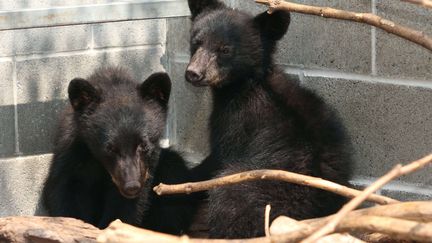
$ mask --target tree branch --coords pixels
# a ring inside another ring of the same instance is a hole
[[[389,172],[387,174],[380,178],[368,187],[359,195],[354,198],[340,209],[338,213],[333,216],[326,225],[303,241],[300,243],[310,243],[314,242],[323,236],[334,232],[338,224],[349,212],[353,210],[366,200],[369,195],[377,190],[392,180],[396,178],[413,172],[417,170],[422,168],[428,164],[432,162],[432,154],[416,161],[414,161],[407,165],[402,167],[400,164],[396,166]]]
[[[188,183],[173,185],[167,185],[162,183],[152,189],[159,195],[190,193],[212,189],[218,187],[230,185],[242,182],[258,180],[278,180],[296,184],[318,188],[338,194],[349,198],[353,198],[362,192],[336,183],[319,178],[285,171],[279,170],[254,170],[235,174],[218,178],[200,182]],[[398,201],[384,196],[372,194],[368,197],[368,201],[374,202],[378,204],[388,204],[398,202]]]
[[[432,1],[430,0],[402,0],[400,1],[407,2],[415,4],[428,8],[432,8]]]
[[[409,218],[415,215],[426,213],[428,219],[432,219],[432,202],[408,202],[382,206],[377,206],[372,208],[359,210],[351,212],[337,225],[335,232],[352,232],[356,231],[369,232],[376,232],[391,235],[401,239],[412,240],[418,240],[422,242],[432,242],[432,223],[421,223],[404,219],[405,216]],[[118,220],[115,221],[97,237],[97,241],[103,243],[127,243],[150,242],[181,243],[267,243],[296,242],[309,235],[327,223],[328,217],[319,219],[300,221],[298,225],[298,229],[290,233],[279,235],[272,235],[269,237],[264,237],[234,240],[192,239],[186,236],[179,237],[138,228],[122,223]],[[398,214],[404,217],[398,218],[390,218],[392,213]],[[372,216],[371,213],[377,213],[377,216]],[[403,216],[398,210],[405,212]]]
[[[265,224],[264,225],[265,236],[268,237],[270,236],[270,215],[271,205],[269,204],[267,205],[266,205],[264,217]]]
[[[293,12],[319,16],[327,18],[332,18],[345,20],[368,24],[376,27],[398,36],[422,46],[432,52],[432,38],[421,31],[414,30],[410,28],[402,26],[391,21],[370,13],[360,13],[342,10],[326,7],[318,7],[288,2],[281,0],[255,0],[256,3],[264,4],[269,6],[268,12],[271,13],[276,10],[287,10]]]
[[[273,234],[269,237],[265,237],[237,240],[221,240],[191,239],[186,236],[179,237],[136,228],[118,221],[112,223],[106,230],[102,231],[79,220],[68,218],[34,217],[9,217],[0,219],[0,242],[49,242],[65,242],[86,243],[98,241],[103,242],[109,242],[130,243],[134,242],[199,243],[262,243],[297,242],[317,230],[328,222],[329,217],[299,221],[292,225],[282,222],[283,227],[280,232],[284,235],[275,235],[273,224],[270,230]],[[432,201],[426,202],[406,202],[374,207],[350,212],[340,223],[336,228],[336,232],[351,232],[358,230],[369,232],[379,232],[392,236],[396,235],[404,239],[422,239],[432,232],[431,223],[420,224],[409,220],[417,220],[423,222],[432,222]],[[374,223],[370,223],[369,219],[374,219]],[[394,219],[386,219],[391,216]],[[357,222],[362,219],[361,223]],[[283,228],[288,228],[288,231]]]
[[[120,220],[116,220],[109,225],[97,238],[97,242],[102,243],[133,243],[152,242],[175,243],[272,243],[270,239],[265,237],[246,239],[231,240],[213,239],[192,239],[185,235],[183,236],[176,236],[144,229],[136,227],[126,224],[122,223]]]
[[[340,232],[352,232],[356,229],[352,229],[346,226],[346,224],[351,224],[351,222],[356,221],[362,217],[372,216],[379,217],[401,219],[408,221],[409,220],[424,222],[432,222],[432,201],[426,202],[406,202],[387,205],[377,206],[369,208],[352,211],[340,222],[335,231]],[[288,233],[281,235],[272,235],[273,242],[297,242],[312,234],[327,224],[327,223],[334,215],[321,218],[300,221],[296,229]],[[375,233],[377,231],[363,228],[363,231]],[[406,236],[405,239],[409,239],[413,236]],[[357,229],[361,226],[357,225]],[[367,224],[367,221],[362,223]]]
[[[343,224],[337,226],[335,230],[337,232],[353,231],[372,232],[376,232],[392,236],[392,237],[401,239],[406,240],[414,240],[422,242],[432,242],[432,223],[421,223],[413,221],[392,218],[388,217],[368,216],[362,216],[354,220],[346,221],[344,220]]]

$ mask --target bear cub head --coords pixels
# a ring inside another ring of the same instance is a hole
[[[264,13],[254,16],[235,10],[229,8],[221,2],[217,0],[189,0],[189,5],[192,16],[192,23],[190,44],[191,59],[186,71],[185,76],[186,80],[196,86],[224,87],[232,83],[250,79],[260,79],[264,78],[268,70],[272,65],[272,55],[275,49],[276,42],[283,37],[287,30],[290,22],[290,16],[289,12],[283,11],[276,11],[272,14]]]
[[[132,199],[137,197],[146,185],[153,174],[158,161],[160,151],[159,142],[165,128],[168,101],[171,89],[171,81],[166,73],[154,73],[141,84],[134,80],[123,70],[119,68],[102,68],[97,71],[88,79],[76,78],[71,81],[68,88],[69,99],[73,109],[78,135],[85,143],[93,157],[100,161],[111,177],[118,190],[124,197]]]

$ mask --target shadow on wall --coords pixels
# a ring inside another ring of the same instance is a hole
[[[95,55],[84,55],[61,57],[53,59],[49,58],[43,59],[27,60],[17,63],[17,83],[18,87],[17,96],[18,103],[17,110],[18,117],[19,155],[27,155],[48,153],[52,151],[52,141],[55,130],[58,117],[64,107],[67,103],[67,88],[70,80],[76,77],[88,77],[96,68],[113,63],[128,68],[136,79],[142,81],[153,72],[164,70],[160,62],[164,62],[164,58],[160,49],[147,49],[129,50],[122,52],[107,53],[103,52]],[[7,118],[2,117],[8,125],[7,130],[14,131],[13,120],[13,108],[7,107],[1,107],[0,112],[8,114]],[[10,147],[10,142],[7,142],[8,152],[0,152],[0,157],[8,157],[14,155]],[[9,135],[11,140],[14,141],[14,135]],[[6,141],[1,142],[6,144]]]
[[[43,211],[36,205],[39,199],[39,196],[42,184],[48,172],[48,167],[51,156],[49,155],[44,155],[42,156],[38,156],[22,157],[2,160],[0,166],[0,189],[1,193],[0,204],[0,217],[15,215],[32,215],[36,212],[41,215]]]

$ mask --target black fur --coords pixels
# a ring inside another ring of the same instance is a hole
[[[104,68],[98,70],[86,80],[78,78],[71,81],[68,89],[70,104],[62,116],[55,143],[54,155],[49,174],[43,189],[42,201],[51,216],[67,216],[81,219],[98,227],[103,228],[117,218],[126,223],[170,233],[179,234],[188,227],[194,208],[194,202],[191,197],[181,196],[159,198],[152,192],[152,187],[160,182],[172,182],[178,183],[190,180],[188,170],[182,158],[172,151],[160,149],[159,144],[166,123],[167,105],[171,87],[171,81],[165,73],[155,73],[141,84],[132,79],[125,71],[119,68]]]
[[[223,6],[219,1],[205,1],[212,6],[218,6],[202,13],[196,12],[191,31],[191,59],[186,72],[186,80],[197,86],[211,85],[214,97],[213,108],[210,120],[211,138],[211,154],[198,168],[201,174],[211,175],[216,171],[217,176],[258,169],[280,169],[325,178],[341,184],[347,184],[350,161],[346,148],[349,143],[345,138],[343,129],[336,116],[315,94],[303,88],[296,82],[291,80],[273,64],[272,56],[277,42],[287,31],[289,23],[289,13],[278,11],[269,16],[266,12],[255,17]],[[264,235],[264,211],[267,204],[272,206],[271,221],[280,215],[301,219],[323,216],[334,212],[343,204],[344,198],[317,189],[274,181],[257,181],[211,190],[209,194],[209,215],[210,237],[215,238],[244,238]],[[189,3],[201,2],[189,0]]]

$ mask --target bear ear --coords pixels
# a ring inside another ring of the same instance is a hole
[[[168,102],[171,90],[171,82],[170,78],[167,73],[163,72],[157,72],[159,73],[154,73],[147,78],[139,87],[139,91],[142,98],[147,99],[152,99],[157,101],[161,104],[165,106],[169,103]]]
[[[205,10],[214,9],[220,8],[225,6],[223,3],[218,0],[188,0],[189,7],[192,15],[192,20],[194,20],[197,15],[198,15]]]
[[[283,37],[287,31],[290,23],[290,13],[287,11],[283,11],[279,10],[272,13],[271,15],[266,12],[258,15],[254,18],[254,23],[261,33],[265,36],[271,40],[277,41]]]
[[[87,80],[80,78],[75,78],[69,83],[68,92],[69,99],[72,106],[75,111],[82,111],[91,104],[99,102],[101,97],[99,93],[94,86],[90,84]]]

